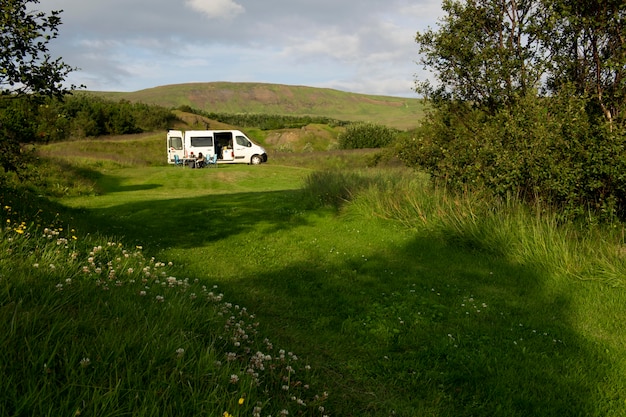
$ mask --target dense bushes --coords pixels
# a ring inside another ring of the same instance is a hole
[[[347,122],[321,116],[298,116],[271,114],[249,113],[239,113],[231,114],[225,113],[205,112],[185,105],[179,107],[179,110],[201,115],[214,120],[243,128],[248,128],[252,127],[264,130],[272,130],[294,128],[300,128],[312,124],[325,124],[331,126],[344,126]]]
[[[386,126],[369,123],[355,123],[347,126],[345,131],[340,134],[338,138],[338,144],[341,149],[351,149],[380,148],[385,147],[391,144],[395,139],[398,132],[394,129]]]
[[[156,130],[165,130],[175,118],[170,110],[159,106],[123,101],[118,102],[110,101],[84,94],[78,94],[67,97],[63,100],[51,99],[35,102],[27,98],[0,100],[0,123],[5,137],[13,137],[20,143],[43,141],[57,141],[71,138],[94,137],[104,135],[117,135]]]
[[[131,103],[127,101],[114,102],[87,95],[77,95],[66,99],[63,103],[56,102],[55,106],[59,116],[67,120],[68,136],[85,137],[92,136],[128,134],[161,129],[166,130],[171,121],[175,118],[169,109],[163,107],[138,103]]]
[[[423,167],[440,181],[453,188],[485,187],[498,195],[518,195],[526,201],[544,204],[558,208],[564,217],[571,218],[590,214],[597,218],[607,219],[615,216],[626,219],[626,135],[623,129],[611,128],[600,118],[587,111],[588,102],[581,98],[564,92],[551,98],[527,97],[519,100],[514,106],[490,114],[465,103],[447,103],[428,117],[416,137],[398,144],[398,155],[407,165]]]

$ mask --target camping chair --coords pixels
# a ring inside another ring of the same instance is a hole
[[[176,166],[183,166],[183,162],[179,157],[179,156],[175,154],[174,157],[174,161]]]
[[[209,168],[213,166],[213,167],[217,168],[218,164],[217,163],[217,154],[215,154],[211,157],[206,156],[206,167],[210,167]]]

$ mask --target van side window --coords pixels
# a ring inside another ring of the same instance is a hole
[[[191,137],[190,142],[191,147],[208,147],[213,146],[213,137]]]
[[[181,137],[171,137],[169,138],[170,144],[169,142],[169,147],[174,149],[177,150],[183,150],[182,139]]]
[[[241,146],[250,147],[251,147],[251,143],[250,142],[246,137],[242,136],[236,136],[236,143]]]

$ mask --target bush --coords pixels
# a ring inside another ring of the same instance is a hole
[[[447,103],[429,116],[415,137],[398,143],[397,154],[405,164],[424,168],[440,181],[454,188],[483,187],[500,196],[517,195],[525,201],[556,207],[565,219],[593,214],[594,218],[608,220],[615,216],[626,219],[626,159],[623,153],[626,142],[625,130],[611,129],[602,121],[590,116],[585,99],[564,93],[549,99],[530,97],[523,98],[510,108],[491,114],[463,103]]]
[[[48,141],[64,140],[72,137],[79,138],[106,135],[119,135],[137,133],[156,130],[165,130],[171,124],[175,117],[170,110],[160,106],[125,101],[115,102],[84,94],[66,97],[63,101],[51,100],[44,105],[39,107],[36,116],[40,137]]]
[[[340,149],[352,149],[375,148],[385,147],[391,144],[395,139],[398,132],[394,129],[384,126],[371,123],[356,123],[347,126],[345,131],[339,135],[338,140]]]

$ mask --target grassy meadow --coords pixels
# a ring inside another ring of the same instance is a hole
[[[513,201],[494,201],[477,194],[454,195],[432,186],[426,176],[397,166],[369,167],[374,151],[336,151],[305,154],[271,154],[268,164],[195,170],[165,165],[162,134],[99,142],[98,147],[79,142],[42,146],[28,187],[3,191],[0,274],[0,415],[175,416],[626,416],[626,266],[622,224],[603,227],[560,225],[549,212],[525,208]]]

